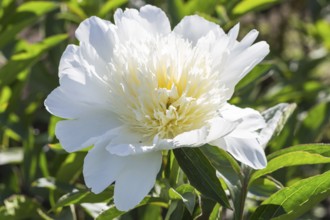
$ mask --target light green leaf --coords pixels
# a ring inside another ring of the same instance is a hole
[[[228,199],[216,175],[216,171],[209,161],[202,152],[199,148],[178,148],[173,151],[178,162],[181,168],[187,176],[192,186],[193,186],[198,190],[205,196],[210,198],[218,202],[224,206],[228,208],[230,207]]]
[[[330,163],[330,157],[325,157],[321,155],[302,151],[297,151],[293,152],[290,152],[276,157],[269,161],[267,167],[261,170],[256,171],[252,176],[251,179],[250,183],[262,176],[273,172],[277,170],[285,167],[301,165],[313,164],[317,164]]]
[[[113,219],[118,217],[122,215],[127,212],[120,211],[113,206],[112,207],[106,210],[99,215],[96,219],[97,220],[104,220]],[[147,196],[147,197],[144,198],[140,204],[136,206],[136,208],[141,206],[148,205],[154,205],[166,208],[168,208],[168,204],[161,199],[159,198],[155,198]]]
[[[110,11],[120,7],[122,5],[128,2],[128,0],[111,0],[113,1],[108,1],[103,5],[102,6],[98,14],[99,17],[105,17],[109,12]]]
[[[266,110],[266,111],[262,112],[262,116],[263,116],[266,122],[266,127],[261,130],[260,135],[260,139],[261,145],[265,148],[268,143],[273,136],[278,135],[283,128],[287,120],[296,108],[296,104],[281,103],[273,107]]]
[[[36,63],[41,56],[41,55],[53,47],[57,45],[67,38],[67,34],[59,34],[61,35],[56,35],[48,38],[39,43],[31,45],[26,45],[26,51],[18,54],[13,55],[9,61],[0,69],[0,86],[3,85],[9,84],[17,78],[21,72],[30,67]]]
[[[244,0],[239,3],[233,8],[232,13],[235,16],[240,16],[245,14],[251,11],[256,11],[267,8],[275,4],[280,2],[280,0]]]
[[[296,219],[303,214],[315,206],[316,204],[330,196],[330,170],[328,172],[302,180],[296,183],[289,187],[286,187],[274,194],[268,199],[263,202],[257,209],[252,216],[251,220],[266,220],[270,219],[277,220],[292,220]]]
[[[192,215],[194,210],[195,204],[196,195],[194,191],[196,190],[191,186],[188,184],[182,184],[184,185],[180,185],[176,190],[172,188],[170,188],[169,193],[170,198],[173,199],[178,200],[182,200],[182,201],[191,215]]]
[[[269,160],[271,160],[274,158],[291,152],[302,151],[314,154],[319,154],[326,157],[330,157],[330,144],[305,144],[301,145],[297,145],[287,148],[277,151],[267,156],[268,161]]]
[[[111,186],[101,193],[99,194],[95,194],[93,193],[88,190],[77,190],[73,192],[63,195],[57,202],[54,208],[52,209],[56,209],[62,207],[76,204],[87,203],[95,203],[108,202],[113,196],[113,192],[114,188],[115,187]]]
[[[263,63],[256,66],[241,80],[239,82],[236,86],[235,89],[237,91],[249,85],[254,82],[260,77],[264,74],[269,71],[272,66],[272,64],[268,63]]]
[[[19,6],[12,16],[15,19],[9,20],[11,21],[7,24],[5,29],[0,32],[0,49],[4,46],[9,42],[15,39],[16,34],[23,30],[26,27],[32,24],[37,21],[40,17],[41,16],[57,8],[58,4],[54,2],[38,1],[30,1],[32,2],[27,2]]]

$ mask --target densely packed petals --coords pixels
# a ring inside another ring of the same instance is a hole
[[[198,16],[187,16],[171,31],[169,20],[161,9],[148,5],[138,10],[133,9],[117,10],[114,16],[114,24],[96,17],[92,17],[82,22],[76,31],[76,36],[79,41],[79,46],[69,45],[62,56],[59,68],[59,76],[60,86],[53,91],[44,102],[47,110],[54,115],[67,119],[57,123],[56,135],[65,150],[71,152],[93,146],[85,158],[83,172],[86,184],[95,194],[102,191],[115,181],[114,202],[119,210],[128,210],[135,207],[153,187],[162,161],[161,150],[168,150],[180,147],[198,147],[208,143],[224,149],[241,162],[255,169],[260,169],[266,166],[266,157],[258,139],[258,131],[266,125],[260,113],[248,108],[242,109],[226,103],[233,94],[235,86],[244,76],[268,54],[269,48],[266,42],[253,43],[259,33],[254,29],[240,41],[236,41],[240,25],[236,25],[227,35],[219,26]]]

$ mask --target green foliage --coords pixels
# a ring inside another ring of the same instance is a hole
[[[55,125],[60,119],[47,113],[43,106],[44,99],[58,84],[57,74],[60,57],[68,44],[77,44],[73,33],[79,23],[93,15],[113,21],[113,14],[116,9],[135,6],[139,1],[121,0],[99,0],[33,1],[1,0],[0,5],[0,219],[160,219],[329,219],[329,214],[325,212],[317,213],[317,210],[324,210],[330,206],[330,172],[330,144],[330,129],[330,73],[330,26],[327,16],[329,1],[294,0],[290,1],[270,0],[148,0],[144,2],[163,8],[169,16],[173,28],[186,15],[197,14],[221,25],[226,32],[236,23],[240,22],[242,36],[252,29],[260,31],[259,39],[269,42],[271,52],[266,61],[255,67],[236,87],[232,103],[242,107],[252,107],[261,111],[268,125],[261,132],[261,141],[267,154],[268,166],[261,170],[253,170],[237,162],[230,154],[214,146],[206,145],[199,148],[181,148],[164,154],[164,161],[155,186],[148,196],[134,209],[128,212],[119,211],[113,205],[114,184],[98,195],[91,192],[84,184],[81,173],[86,150],[69,154],[63,150],[55,136]]]

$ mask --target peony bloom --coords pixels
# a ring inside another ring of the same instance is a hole
[[[79,46],[69,44],[62,56],[59,67],[59,77],[60,85],[45,99],[45,106],[51,114],[67,119],[57,123],[56,135],[65,150],[71,153],[93,145],[84,162],[83,173],[86,185],[95,193],[99,193],[115,181],[114,201],[117,208],[121,210],[129,210],[138,204],[153,187],[162,162],[162,150],[168,150],[180,147],[198,147],[207,143],[224,149],[241,162],[255,169],[263,168],[267,163],[263,149],[258,140],[258,133],[265,125],[265,121],[257,111],[248,108],[242,109],[226,103],[233,94],[235,85],[257,64],[269,53],[269,46],[265,41],[253,44],[259,32],[252,30],[240,42],[236,40],[239,29],[238,24],[227,34],[217,25],[198,16],[187,16],[171,31],[169,20],[161,9],[148,5],[138,11],[133,9],[117,10],[114,16],[114,24],[96,17],[92,17],[82,22],[76,31],[76,36],[79,41]]]

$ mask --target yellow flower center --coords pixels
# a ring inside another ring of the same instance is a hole
[[[144,41],[130,41],[117,46],[115,52],[115,56],[111,62],[110,79],[108,80],[110,91],[110,98],[113,105],[111,111],[115,112],[125,124],[134,131],[139,133],[145,138],[151,140],[156,135],[161,138],[172,138],[181,133],[202,127],[206,121],[214,117],[224,101],[223,95],[225,89],[218,80],[217,73],[212,71],[212,61],[207,50],[200,46],[193,47],[190,43],[174,35],[160,38],[151,38]]]

